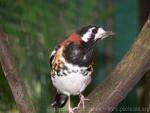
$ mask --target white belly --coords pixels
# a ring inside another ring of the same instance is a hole
[[[53,85],[57,88],[58,92],[60,92],[67,95],[77,95],[81,93],[87,86],[91,81],[91,75],[90,71],[85,77],[81,72],[71,72],[71,73],[67,75],[59,76],[55,75],[55,77],[51,77]]]

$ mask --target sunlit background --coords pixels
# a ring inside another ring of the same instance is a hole
[[[111,30],[115,32],[116,36],[110,39],[107,39],[101,42],[97,46],[96,53],[94,58],[95,64],[95,71],[93,76],[93,80],[90,86],[85,90],[85,95],[87,95],[98,85],[102,82],[121,59],[125,54],[131,46],[135,40],[141,28],[145,21],[149,11],[150,7],[150,1],[146,0],[79,0],[0,0],[0,28],[7,34],[9,38],[8,42],[12,52],[15,59],[16,65],[25,84],[29,95],[36,109],[37,113],[49,113],[62,112],[66,113],[65,107],[61,111],[53,109],[50,105],[55,95],[56,91],[53,87],[51,82],[50,75],[49,60],[50,54],[54,47],[60,42],[68,37],[72,33],[77,29],[84,25],[93,24],[104,27],[107,30]],[[13,97],[7,81],[1,68],[0,69],[0,113],[19,113],[15,101]],[[146,95],[141,92],[145,91],[146,94],[148,90],[150,92],[150,88],[144,87],[146,83],[144,78],[128,95],[121,103],[118,108],[125,107],[139,107],[146,103]],[[72,101],[74,105],[78,102],[78,98],[74,97]],[[136,110],[134,111],[128,111],[128,113],[140,113]],[[120,113],[117,110],[113,113]],[[150,76],[148,79],[150,80]]]

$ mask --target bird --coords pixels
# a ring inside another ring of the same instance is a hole
[[[90,83],[91,83],[93,70],[93,61],[94,51],[98,42],[106,38],[107,37],[111,37],[115,33],[111,31],[105,31],[102,27],[95,25],[86,25],[77,30],[73,33],[65,40],[60,43],[51,53],[49,63],[51,71],[50,72],[51,74],[51,78],[53,86],[57,89],[57,92],[53,103],[52,101],[52,107],[59,108],[63,107],[66,103],[68,100],[68,109],[69,113],[74,113],[75,108],[76,109],[82,104],[83,109],[85,108],[84,101],[90,101],[89,99],[84,97],[83,92]],[[73,108],[71,107],[70,98],[71,95],[76,96],[74,95],[79,95],[80,100],[77,106]]]

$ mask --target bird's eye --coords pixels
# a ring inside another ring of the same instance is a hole
[[[92,33],[96,34],[97,33],[97,29],[93,29],[92,32]]]

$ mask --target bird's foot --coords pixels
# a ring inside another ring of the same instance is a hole
[[[70,95],[69,97],[69,101],[68,106],[69,104],[68,109],[69,113],[74,113],[74,110],[78,109],[77,108],[77,107],[72,108],[71,106],[70,99]]]
[[[89,101],[89,99],[84,97],[84,95],[80,94],[80,101],[77,106],[76,109],[78,109],[80,105],[81,103],[82,105],[83,110],[85,107],[85,101]]]
[[[81,93],[80,95],[80,100],[77,106],[77,107],[72,108],[70,105],[70,102],[69,105],[69,113],[74,113],[74,110],[78,109],[81,103],[82,105],[83,110],[85,107],[85,101],[89,101],[89,99],[84,97]]]
[[[69,113],[74,113],[74,109],[75,110],[78,108],[76,107],[73,108],[69,107]]]

